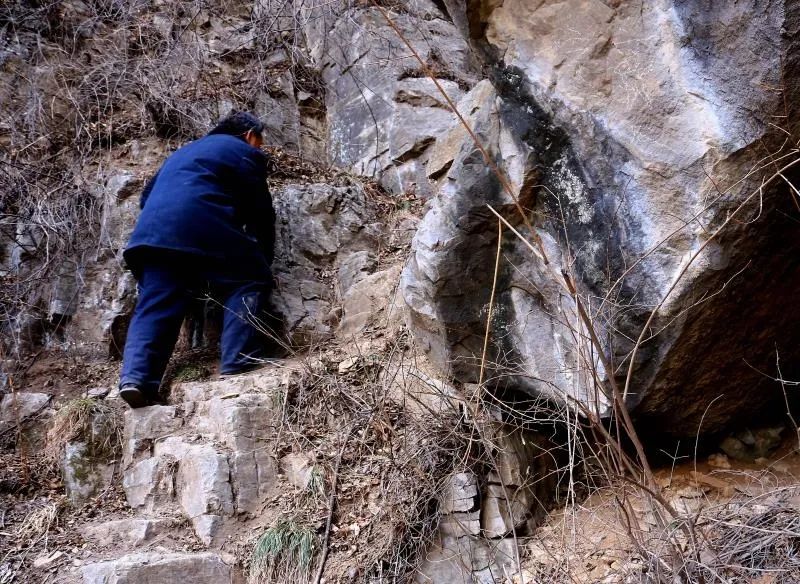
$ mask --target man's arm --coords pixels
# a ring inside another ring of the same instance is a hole
[[[262,191],[256,195],[256,207],[254,210],[257,220],[253,222],[253,233],[260,245],[269,265],[271,265],[274,259],[275,233],[275,221],[276,217],[272,203],[271,195],[265,181]]]
[[[271,265],[274,258],[275,232],[275,214],[270,193],[266,182],[267,174],[267,157],[259,152],[255,152],[243,161],[241,179],[246,212],[245,219],[247,232],[257,239],[267,261]]]

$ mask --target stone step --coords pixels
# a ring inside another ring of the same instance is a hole
[[[117,553],[121,550],[126,551],[146,544],[161,543],[181,526],[183,522],[179,519],[162,517],[156,518],[143,518],[137,517],[119,519],[82,525],[80,529],[81,535],[92,544],[93,549],[112,547],[116,549]]]
[[[155,406],[127,411],[125,421],[123,463],[123,486],[130,507],[150,513],[177,513],[190,521],[198,538],[206,545],[211,545],[225,519],[251,516],[259,510],[266,499],[273,495],[277,480],[277,463],[271,455],[271,442],[280,424],[281,400],[288,380],[286,367],[261,369],[256,373],[225,379],[179,384],[173,393],[173,405]]]
[[[131,554],[112,560],[98,562],[82,567],[83,584],[131,584],[158,583],[233,584],[235,558],[227,554],[209,553],[167,553],[158,552]]]

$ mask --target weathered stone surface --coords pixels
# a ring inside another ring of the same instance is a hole
[[[133,229],[139,210],[139,195],[145,183],[150,177],[144,177],[130,171],[126,170],[109,175],[102,193],[104,197],[100,237],[103,248],[112,257],[122,251]]]
[[[281,74],[270,78],[270,85],[267,91],[262,92],[258,97],[256,103],[256,110],[265,124],[264,137],[266,144],[273,146],[280,146],[295,154],[306,154],[301,151],[301,133],[300,116],[293,86],[291,73],[288,69]],[[284,49],[279,49],[272,60],[276,64],[280,64],[281,60],[287,61]]]
[[[123,483],[130,506],[149,510],[166,509],[189,519],[198,538],[207,545],[211,544],[226,519],[235,516],[253,516],[262,509],[266,500],[275,494],[277,482],[277,465],[269,445],[278,427],[280,410],[279,394],[291,373],[289,368],[262,369],[257,373],[212,381],[179,384],[172,396],[179,406],[155,406],[128,413],[126,436],[130,445],[126,463],[140,459],[125,472]]]
[[[62,469],[62,474],[67,497],[72,505],[80,505],[87,502],[104,488],[110,485],[114,474],[114,465],[93,455],[86,442],[69,442],[65,447]]]
[[[416,191],[428,194],[430,190],[421,172],[395,171],[409,161],[422,156],[438,135],[451,124],[454,118],[439,92],[398,36],[389,26],[378,10],[372,7],[352,10],[336,15],[309,34],[312,53],[327,85],[326,97],[329,128],[329,151],[334,162],[359,174],[378,178],[393,192]],[[434,73],[447,92],[457,101],[465,86],[471,85],[475,80],[468,47],[455,28],[431,2],[409,2],[402,13],[393,15],[394,22]],[[381,38],[383,42],[375,43],[374,38]]]
[[[175,520],[164,519],[128,518],[85,525],[80,530],[82,536],[100,547],[113,546],[117,548],[129,549],[140,546],[178,524]]]
[[[720,448],[727,456],[736,460],[751,462],[760,458],[767,458],[781,444],[781,435],[785,429],[783,426],[775,427],[761,428],[754,430],[744,429],[724,438],[720,444]]]
[[[381,235],[381,226],[377,221],[376,207],[358,186],[338,187],[323,184],[289,185],[275,193],[274,201],[277,217],[276,261],[273,270],[279,285],[273,302],[285,319],[288,331],[300,342],[332,335],[333,327],[329,315],[336,298],[335,290],[325,282],[324,273],[335,270],[353,254],[375,250]]]
[[[365,277],[352,286],[345,295],[343,301],[343,316],[337,333],[344,338],[353,337],[367,328],[370,324],[379,325],[384,325],[396,306],[395,291],[400,274],[400,266],[394,266],[390,268]]]
[[[96,387],[87,389],[84,393],[84,396],[93,399],[103,399],[107,397],[111,391],[111,387]]]
[[[190,582],[198,584],[229,584],[233,582],[232,559],[213,553],[144,553],[130,555],[114,560],[92,564],[83,568],[83,584],[134,584],[180,582]]]
[[[69,333],[81,347],[89,353],[105,356],[118,357],[122,354],[127,327],[136,299],[136,283],[132,274],[122,269],[119,258],[115,256],[85,267],[82,272],[82,284],[77,311],[69,327]],[[118,250],[125,242],[117,242]]]
[[[44,393],[37,393],[18,392],[14,393],[8,393],[0,396],[0,430],[4,430],[42,411],[49,403],[52,396]]]
[[[485,162],[479,149],[466,136],[459,148],[441,152],[440,158],[445,161],[455,154],[441,183],[439,194],[421,223],[414,239],[412,255],[403,273],[401,285],[405,301],[409,308],[409,323],[418,342],[440,368],[466,381],[471,381],[479,368],[487,306],[491,291],[498,222],[486,206],[491,205],[515,224],[519,223],[511,194],[503,192],[497,178]],[[527,365],[529,375],[519,380],[531,390],[546,391],[551,385],[568,384],[570,375],[564,368],[564,361],[578,356],[569,344],[569,328],[549,315],[562,311],[567,322],[574,311],[571,300],[560,296],[561,256],[556,239],[544,231],[539,232],[551,261],[549,265],[533,262],[523,254],[514,254],[512,261],[518,268],[503,277],[494,318],[498,338],[504,342],[489,355],[492,364],[505,359],[498,367],[515,365],[514,360],[534,352],[537,358]],[[469,122],[476,133],[493,146],[492,154],[503,161],[515,196],[530,204],[531,189],[529,168],[532,163],[530,148],[511,135],[502,123],[500,99],[488,82],[481,82],[464,101],[471,104]],[[542,338],[555,339],[546,346],[540,346]],[[516,243],[509,239],[508,248],[513,249]]]
[[[230,482],[231,472],[227,456],[217,450],[210,444],[187,444],[181,437],[170,437],[156,444],[154,451],[154,458],[147,460],[168,461],[171,457],[178,461],[175,475],[175,494],[185,516],[191,521],[197,535],[205,544],[210,544],[220,524],[221,517],[231,516],[234,512],[233,494]]]
[[[478,492],[477,477],[471,473],[457,473],[450,479],[448,487],[444,492],[441,503],[441,513],[466,512],[472,511],[476,508]]]
[[[554,447],[553,443],[545,437],[538,433],[500,425],[496,431],[497,435],[492,437],[497,447],[494,455],[496,464],[488,474],[488,482],[505,485],[507,487],[523,487],[537,484],[544,480],[550,486],[551,481],[545,479],[556,467],[554,456],[551,451]],[[547,499],[549,486],[545,486],[542,492],[543,500]]]
[[[370,274],[375,269],[377,262],[375,255],[372,251],[362,250],[349,255],[340,263],[337,274],[340,293],[343,297],[352,286]]]
[[[176,406],[162,406],[158,405],[136,409],[127,409],[125,415],[123,462],[126,466],[130,464],[137,452],[144,448],[149,448],[155,440],[175,433],[183,424],[182,419],[176,415]]]
[[[532,509],[536,502],[532,500],[530,490],[526,488],[503,487],[499,485],[489,484],[481,504],[481,527],[486,537],[495,538],[507,536],[515,529],[522,527],[532,515]]]
[[[414,583],[423,584],[437,584],[441,583],[456,584],[492,584],[505,581],[508,574],[514,573],[516,564],[513,539],[486,540],[464,537],[460,538],[448,537],[441,537],[426,553],[415,575]]]
[[[513,534],[520,536],[528,533],[528,529],[535,528],[543,515],[547,504],[554,498],[553,458],[546,448],[550,445],[546,437],[499,423],[486,426],[483,430],[484,438],[496,445],[491,457],[501,471],[488,473],[481,481],[473,472],[456,473],[451,476],[442,492],[439,509],[441,516],[435,536],[419,566],[414,582],[437,584],[447,582],[491,582],[506,581],[516,564]],[[506,481],[505,486],[494,481]]]
[[[445,515],[441,519],[439,523],[439,531],[443,536],[457,538],[468,536],[473,537],[479,535],[481,530],[480,515],[478,510],[473,512],[457,512]]]
[[[276,371],[272,374],[267,374],[267,370],[261,370],[256,373],[200,382],[189,382],[181,383],[174,391],[173,398],[182,400],[184,408],[196,408],[203,402],[216,398],[220,399],[224,398],[229,399],[233,396],[238,396],[250,394],[263,394],[270,397],[280,390],[286,376],[291,374],[291,370],[285,371]],[[192,414],[191,410],[187,413]]]
[[[206,397],[204,401],[195,402],[192,408],[192,425],[204,438],[224,444],[229,450],[230,479],[235,498],[236,513],[254,514],[261,508],[265,500],[273,494],[277,479],[277,465],[266,446],[277,431],[280,411],[278,397],[284,373],[279,370],[271,370],[252,375],[211,383],[184,384],[183,393],[186,398]]]
[[[785,361],[796,361],[798,342],[785,331],[799,331],[800,311],[782,294],[785,263],[777,258],[797,243],[782,208],[791,204],[788,194],[776,191],[777,199],[754,197],[740,219],[759,217],[754,223],[733,222],[720,238],[708,239],[742,200],[757,191],[765,171],[747,175],[766,150],[777,148],[770,116],[785,116],[783,96],[769,88],[780,87],[789,95],[797,95],[797,46],[784,35],[798,28],[798,15],[779,2],[762,11],[750,3],[707,9],[692,1],[636,8],[631,5],[517,1],[477,2],[450,15],[475,40],[490,71],[495,90],[477,87],[461,101],[480,141],[508,178],[513,193],[534,220],[535,235],[523,226],[512,200],[463,129],[454,128],[430,147],[427,174],[438,181],[438,192],[415,237],[412,256],[402,279],[415,337],[439,366],[462,381],[476,380],[492,280],[499,221],[485,206],[491,204],[533,242],[534,252],[505,229],[492,324],[491,369],[510,386],[538,395],[575,398],[603,415],[608,403],[593,383],[610,375],[597,360],[598,350],[615,364],[618,383],[624,386],[631,348],[641,333],[647,341],[635,356],[628,402],[644,425],[655,432],[694,434],[703,416],[703,431],[719,430],[736,416],[766,403],[770,381],[756,372],[770,370],[776,342]],[[587,334],[562,272],[574,280],[603,347],[588,349]],[[725,386],[725,400],[717,400],[721,373],[737,387]],[[735,277],[743,268],[758,265],[758,276]],[[743,315],[741,305],[745,301],[758,309]],[[751,59],[740,50],[743,45],[758,53]],[[598,376],[574,373],[593,368]]]
[[[159,461],[155,458],[148,458],[135,465],[124,474],[123,481],[123,487],[125,491],[127,500],[129,505],[134,508],[145,506],[158,487],[157,482]]]
[[[450,167],[464,145],[470,139],[467,129],[461,123],[454,123],[437,137],[435,143],[431,145],[430,151],[426,166],[428,176],[433,179],[441,177]],[[494,99],[495,91],[491,83],[485,80],[477,84],[457,102],[457,109],[470,127],[474,128],[477,112],[484,107],[488,100]]]

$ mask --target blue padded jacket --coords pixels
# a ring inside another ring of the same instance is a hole
[[[134,272],[152,250],[170,250],[219,259],[254,270],[268,273],[274,254],[275,216],[267,183],[267,158],[263,153],[240,138],[228,135],[209,135],[183,146],[169,157],[144,189],[141,199],[141,213],[124,254],[125,261]]]

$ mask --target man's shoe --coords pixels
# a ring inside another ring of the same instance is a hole
[[[133,409],[137,409],[151,405],[151,401],[135,384],[125,384],[120,388],[119,393],[120,397]]]

